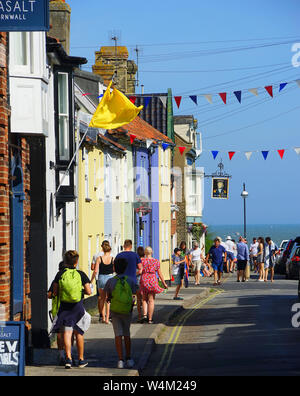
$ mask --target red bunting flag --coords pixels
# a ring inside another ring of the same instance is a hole
[[[219,93],[219,95],[223,101],[224,103],[225,104],[226,104],[227,98],[227,93]]]
[[[183,155],[183,154],[186,149],[186,147],[178,147],[181,155]]]
[[[130,134],[130,141],[132,145],[135,140],[136,139],[136,135]]]
[[[180,108],[181,100],[182,100],[182,96],[175,96],[174,98],[178,107],[179,108]]]
[[[232,159],[235,154],[235,152],[230,152],[228,153],[229,155],[229,159],[232,160]]]
[[[280,156],[282,160],[285,153],[285,150],[278,150],[279,156],[280,154]]]
[[[133,104],[135,104],[137,97],[135,96],[130,96],[129,99]]]
[[[266,86],[265,88],[267,92],[268,92],[271,97],[273,97],[273,86]]]

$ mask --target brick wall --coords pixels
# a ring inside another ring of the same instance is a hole
[[[10,223],[9,200],[9,161],[8,138],[8,116],[7,93],[7,81],[6,48],[6,33],[0,33],[0,307],[2,319],[9,320],[10,306]]]
[[[27,245],[29,240],[30,222],[30,147],[25,137],[17,138],[13,136],[9,136],[9,122],[10,110],[8,102],[7,83],[8,74],[7,59],[7,34],[0,32],[0,320],[11,320],[11,314],[10,304],[11,300],[11,273],[10,269],[11,257],[11,253],[10,206],[10,156],[14,153],[8,143],[11,141],[20,148],[24,178],[24,190],[26,198],[24,202],[24,286],[25,293],[24,300],[24,314],[22,319],[20,315],[18,315],[12,319],[16,320],[25,320],[28,328],[30,328],[31,309],[30,296],[29,269],[27,263]]]

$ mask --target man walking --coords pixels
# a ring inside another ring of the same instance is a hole
[[[233,273],[234,271],[234,251],[235,245],[233,241],[232,240],[231,236],[227,236],[225,244],[226,245],[227,257],[226,265],[227,269],[227,273]]]
[[[226,249],[222,246],[219,238],[214,239],[214,244],[210,249],[206,257],[206,264],[208,264],[208,261],[211,256],[212,260],[212,265],[214,272],[214,286],[221,285],[221,280],[223,272],[223,263],[227,261],[227,254]],[[224,254],[224,259],[223,257]]]
[[[271,276],[271,281],[273,284],[274,280],[275,256],[279,249],[278,248],[276,244],[272,241],[270,237],[266,237],[265,254],[265,266],[264,281],[268,283],[268,273],[270,268]]]
[[[253,241],[253,242],[250,246],[250,256],[251,270],[254,270],[255,274],[257,271],[257,261],[258,247],[259,245],[256,238],[254,236]]]
[[[247,281],[246,280],[246,267],[248,263],[249,259],[249,250],[244,238],[240,237],[239,243],[237,245],[237,265],[238,269],[237,278],[237,282],[240,282],[241,277],[243,282]]]
[[[142,271],[142,268],[141,259],[138,255],[138,254],[132,251],[132,241],[130,240],[125,240],[124,245],[124,251],[118,254],[115,259],[124,259],[127,261],[128,265],[124,273],[124,275],[129,277],[132,278],[137,286],[137,275],[141,275]]]

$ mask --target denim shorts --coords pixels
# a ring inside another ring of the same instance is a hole
[[[216,271],[223,273],[223,262],[219,264],[217,263],[212,263],[212,266],[215,272]]]
[[[108,275],[99,275],[97,283],[97,288],[100,289],[104,289],[105,286],[108,280],[114,277],[113,273]]]

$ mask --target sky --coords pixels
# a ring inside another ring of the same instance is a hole
[[[300,68],[292,66],[292,45],[300,42],[300,30],[299,26],[300,4],[298,0],[275,1],[271,0],[212,0],[208,1],[188,0],[181,2],[170,0],[130,3],[118,0],[113,3],[96,0],[89,0],[83,3],[77,0],[68,0],[72,10],[71,23],[71,54],[85,57],[90,61],[85,69],[90,71],[95,59],[94,53],[104,45],[112,45],[111,35],[116,34],[120,37],[119,44],[127,46],[130,51],[130,58],[136,60],[134,48],[139,47],[139,81],[144,85],[145,93],[164,92],[171,87],[174,95],[183,95],[182,103],[179,110],[174,102],[174,115],[193,115],[198,121],[198,132],[202,134],[204,152],[196,164],[205,168],[207,175],[217,171],[218,160],[222,158],[226,171],[231,175],[229,200],[211,200],[211,179],[205,179],[204,222],[211,225],[221,224],[241,224],[243,220],[243,204],[241,193],[244,182],[249,195],[247,202],[247,223],[252,224],[300,224],[299,198],[300,194],[300,158],[292,148],[300,146],[300,87],[293,81],[300,78]],[[189,95],[213,94],[213,104],[209,104],[203,96],[198,96],[198,107],[189,99]],[[273,100],[263,88],[268,85],[275,85]],[[238,102],[232,92],[242,90],[242,104]],[[218,95],[221,92],[229,93],[226,106]],[[271,150],[267,162],[263,158],[261,150]],[[214,161],[210,150],[220,150],[219,156]],[[244,151],[255,151],[248,162],[245,156]],[[275,150],[287,149],[282,160]],[[285,82],[290,83],[279,93],[278,85]],[[259,88],[257,97],[247,90],[251,88]],[[228,151],[237,151],[231,162],[228,157]],[[142,92],[139,85],[137,93]]]

